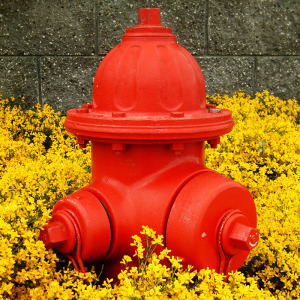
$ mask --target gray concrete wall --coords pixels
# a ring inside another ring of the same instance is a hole
[[[173,28],[179,43],[192,53],[199,63],[204,75],[208,94],[232,92],[239,89],[250,94],[266,89],[284,99],[293,98],[300,99],[299,27],[300,0],[163,0],[54,0],[0,0],[0,92],[5,96],[25,96],[30,108],[35,102],[51,104],[56,110],[64,112],[72,107],[78,107],[85,103],[91,103],[93,78],[99,64],[108,51],[119,43],[126,27],[136,25],[138,7],[161,7],[162,24]]]

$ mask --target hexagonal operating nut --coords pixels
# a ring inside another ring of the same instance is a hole
[[[60,222],[50,222],[48,225],[44,226],[44,230],[41,230],[40,233],[39,239],[43,241],[47,249],[52,248],[54,248],[58,246],[62,243],[68,240],[65,232],[64,227]]]
[[[237,223],[232,230],[229,237],[230,241],[234,247],[238,249],[250,251],[251,250],[258,245],[259,237],[259,230],[256,228],[250,227],[240,223]]]

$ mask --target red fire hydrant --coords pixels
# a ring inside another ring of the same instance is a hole
[[[165,237],[166,247],[172,250],[172,255],[182,258],[184,265],[190,264],[199,269],[208,267],[226,274],[242,265],[249,253],[258,243],[259,238],[255,205],[249,191],[243,186],[205,167],[204,160],[205,140],[215,149],[220,141],[220,136],[231,131],[234,124],[230,111],[206,104],[205,84],[201,70],[192,55],[177,43],[171,28],[162,27],[160,21],[160,9],[139,9],[138,26],[127,28],[121,43],[108,53],[99,66],[94,80],[93,103],[68,111],[64,127],[76,136],[81,147],[91,140],[92,170],[92,184],[58,201],[53,209],[52,218],[41,232],[40,237],[48,248],[55,248],[69,257],[78,269],[82,270],[84,262],[105,261],[108,276],[116,276],[120,269],[120,261],[125,254],[133,255],[132,236],[140,231],[142,225],[147,225]]]

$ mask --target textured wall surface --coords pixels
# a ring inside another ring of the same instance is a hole
[[[92,101],[92,92],[93,78],[99,64],[108,51],[119,43],[126,27],[135,26],[137,21],[137,8],[142,7],[159,7],[161,11],[162,25],[172,27],[179,43],[192,53],[197,60],[204,74],[208,94],[231,92],[239,89],[250,94],[267,89],[273,94],[284,99],[293,98],[300,99],[300,48],[299,44],[300,26],[300,0],[292,0],[160,0],[72,0],[0,0],[0,92],[5,96],[25,96],[29,107],[38,102],[42,104],[46,103],[63,112],[72,107],[77,107]]]

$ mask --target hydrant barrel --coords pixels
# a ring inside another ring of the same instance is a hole
[[[172,255],[181,257],[185,265],[193,265],[198,269],[209,267],[226,274],[242,265],[250,251],[258,242],[258,235],[255,205],[249,191],[241,185],[205,167],[205,142],[215,149],[220,142],[220,136],[230,132],[234,125],[231,112],[206,103],[205,83],[200,67],[190,53],[178,44],[171,28],[162,26],[160,20],[160,10],[156,8],[144,8],[138,10],[138,25],[127,29],[121,43],[110,51],[102,61],[95,75],[92,103],[68,111],[65,126],[67,130],[75,135],[80,147],[84,147],[91,140],[92,170],[91,184],[56,202],[50,222],[39,235],[48,248],[53,247],[65,254],[76,264],[100,261],[106,263],[106,277],[116,277],[121,268],[120,262],[124,254],[133,255],[134,251],[130,245],[133,235],[138,233],[143,225],[149,226],[165,237],[165,245],[172,251]]]

